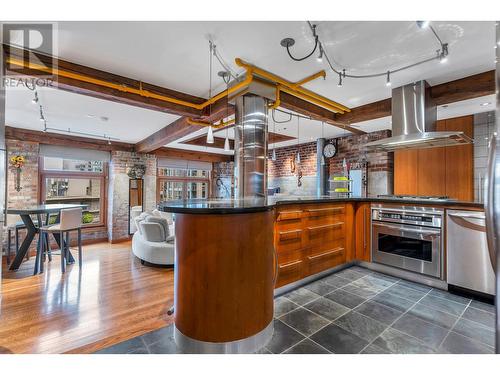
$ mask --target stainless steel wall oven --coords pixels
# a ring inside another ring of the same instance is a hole
[[[420,206],[403,206],[373,205],[371,213],[372,223],[372,261],[378,263],[392,266],[442,279],[444,278],[443,265],[443,221],[444,214],[443,210]]]

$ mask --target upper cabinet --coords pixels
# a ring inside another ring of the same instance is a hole
[[[394,194],[419,195],[448,196],[453,199],[468,201],[474,200],[473,179],[473,144],[456,146],[431,148],[425,149],[399,150],[394,152]],[[473,115],[438,121],[436,125],[437,131],[462,131],[473,139]]]

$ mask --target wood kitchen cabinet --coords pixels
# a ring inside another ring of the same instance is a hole
[[[371,203],[358,203],[356,207],[355,214],[355,221],[354,225],[355,229],[354,233],[355,235],[355,259],[358,260],[369,262],[371,261]]]
[[[326,204],[316,204],[286,205],[277,209],[275,225],[275,246],[278,258],[278,273],[276,287],[282,286],[331,268],[346,262],[346,245],[351,246],[351,242],[348,238],[352,233],[352,213],[351,205],[342,203],[330,203]]]
[[[448,196],[453,199],[471,202],[474,198],[473,183],[473,144],[455,146],[405,150],[398,150],[394,152],[394,194],[411,195],[421,195]],[[436,121],[436,131],[462,131],[473,139],[473,116],[464,116],[462,117]]]

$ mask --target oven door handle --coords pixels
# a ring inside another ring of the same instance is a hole
[[[437,237],[441,235],[441,230],[424,230],[426,231],[415,229],[411,229],[407,227],[402,227],[398,226],[379,223],[373,223],[372,226],[377,227],[388,229],[397,234],[402,236],[406,233],[416,235],[420,235],[424,238],[433,238]]]

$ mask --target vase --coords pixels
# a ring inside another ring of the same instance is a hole
[[[20,182],[21,172],[21,168],[16,168],[16,174],[15,185],[15,189],[18,193],[22,188]]]

